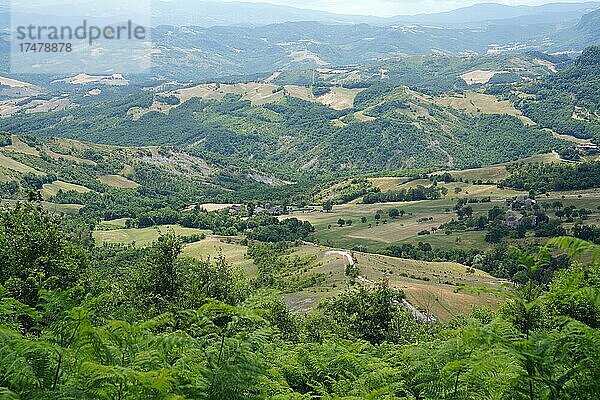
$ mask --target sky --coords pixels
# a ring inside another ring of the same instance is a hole
[[[537,5],[554,2],[585,2],[578,0],[222,0],[225,1],[236,1],[269,3],[345,14],[372,15],[386,17],[397,15],[438,12],[447,11],[479,3],[488,3],[492,2],[510,5]]]

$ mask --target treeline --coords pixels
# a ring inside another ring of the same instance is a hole
[[[532,190],[538,193],[544,193],[550,191],[557,191],[580,190],[600,187],[600,162],[588,162],[580,164],[565,164],[521,163],[513,164],[506,167],[511,176],[501,182],[501,185],[523,190]]]
[[[443,198],[447,193],[447,188],[433,185],[428,187],[417,185],[419,186],[408,188],[409,189],[404,188],[397,191],[392,191],[368,193],[363,197],[363,203],[368,204],[391,202],[399,202],[423,200],[433,200]]]

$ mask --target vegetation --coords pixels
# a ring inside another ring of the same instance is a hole
[[[262,27],[156,28],[161,78],[132,78],[126,87],[89,88],[57,77],[36,77],[41,93],[18,99],[10,86],[0,85],[2,124],[0,148],[0,399],[274,399],[364,399],[441,400],[445,399],[592,400],[600,398],[600,164],[591,141],[599,141],[598,46],[587,48],[576,60],[537,52],[481,56],[445,56],[438,50],[488,52],[489,39],[513,37],[501,26],[475,30],[395,27],[324,25],[303,22]],[[580,30],[593,31],[596,12],[557,33],[553,24],[536,24],[538,34],[551,39]],[[180,85],[208,68],[215,75],[267,70],[275,64],[282,71],[224,78],[216,82]],[[172,44],[192,46],[202,58],[177,56],[178,66],[169,61]],[[68,104],[46,113],[27,107],[56,98]],[[422,48],[437,50],[433,56],[404,56]],[[245,36],[244,43],[230,43],[231,32]],[[297,40],[317,29],[319,40]],[[534,28],[521,26],[520,39]]]
[[[586,49],[575,62],[574,65],[555,75],[552,75],[529,87],[528,92],[535,95],[535,99],[528,99],[520,101],[520,107],[526,115],[546,127],[561,133],[571,135],[578,138],[600,140],[600,132],[598,126],[596,113],[599,108],[600,102],[596,88],[600,79],[598,72],[598,66],[600,62],[600,47],[594,46]],[[582,112],[582,116],[577,116],[577,108]]]
[[[555,241],[577,259],[594,260],[585,264],[569,261],[548,285],[539,286],[533,278],[548,262],[548,251],[543,249],[537,254],[517,253],[518,264],[524,272],[524,280],[500,311],[478,310],[447,325],[433,325],[418,320],[399,306],[404,294],[385,285],[351,290],[323,305],[314,315],[302,317],[288,313],[282,301],[257,288],[222,261],[200,262],[180,258],[181,242],[173,235],[165,235],[147,249],[112,246],[96,248],[93,244],[73,241],[63,234],[64,225],[31,202],[3,211],[0,226],[0,249],[7,263],[2,267],[0,379],[4,398],[150,398],[172,396],[207,399],[348,397],[424,398],[449,399],[458,396],[514,396],[525,399],[595,399],[600,392],[599,348],[598,249],[574,238]],[[16,250],[14,243],[33,244]],[[262,288],[270,284],[260,278]],[[33,245],[35,239],[47,246]],[[17,269],[6,265],[25,265]]]
[[[502,182],[503,185],[524,190],[533,191],[536,193],[545,193],[549,191],[559,191],[580,190],[600,187],[600,162],[592,162],[573,165],[567,164],[513,164],[507,168],[511,176]]]

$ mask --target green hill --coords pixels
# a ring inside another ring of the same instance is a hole
[[[558,133],[571,135],[580,138],[600,141],[600,119],[598,111],[600,106],[600,47],[595,46],[588,48],[580,55],[572,66],[556,74],[542,79],[525,89],[531,95],[517,103],[526,115],[545,127],[553,129]]]

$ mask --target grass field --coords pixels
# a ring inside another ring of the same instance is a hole
[[[106,175],[98,177],[98,180],[102,183],[111,187],[129,189],[134,189],[140,186],[139,184],[124,177],[119,175]]]
[[[44,173],[33,168],[27,165],[13,159],[2,153],[0,153],[0,168],[5,169],[11,170],[16,172],[24,174],[31,173],[37,175],[45,175]]]
[[[12,144],[4,148],[8,150],[16,152],[30,155],[39,156],[40,154],[37,149],[30,146],[24,142],[16,135],[11,135],[11,140]]]
[[[526,125],[536,125],[533,121],[523,115],[520,111],[516,109],[510,101],[506,100],[498,100],[495,96],[471,91],[467,91],[462,95],[439,97],[436,102],[440,105],[451,107],[457,109],[466,111],[473,114],[483,113],[484,114],[503,114],[512,115],[520,119]]]
[[[341,110],[351,108],[353,107],[355,98],[362,89],[349,89],[338,87],[333,87],[330,92],[318,98],[317,101],[332,108],[336,110]]]
[[[487,247],[484,238],[485,232],[463,232],[454,234],[448,237],[441,231],[422,237],[419,232],[436,228],[457,216],[452,210],[456,200],[448,197],[447,199],[411,202],[376,204],[371,205],[363,204],[354,204],[336,205],[331,212],[325,213],[320,211],[318,207],[314,207],[314,213],[294,213],[290,215],[304,221],[308,221],[315,226],[314,238],[324,245],[350,249],[359,246],[364,246],[370,251],[380,251],[394,244],[407,243],[429,242],[443,248],[460,247],[464,248],[481,247]],[[487,213],[488,209],[493,207],[495,202],[478,204],[472,206],[476,211]],[[387,211],[392,208],[397,208],[406,212],[404,216],[393,219],[388,216]],[[352,226],[339,227],[337,223],[340,218],[346,220],[352,220]],[[374,216],[379,211],[383,211],[379,226]],[[424,218],[433,220],[424,222],[417,222]],[[361,222],[362,217],[368,218],[366,223]]]
[[[398,259],[379,255],[354,252],[353,255],[360,269],[361,281],[370,286],[385,279],[391,286],[403,289],[411,303],[420,309],[435,314],[441,321],[446,321],[461,313],[470,311],[473,305],[495,307],[503,299],[495,292],[502,291],[505,283],[479,271],[470,274],[466,267],[455,263],[428,262]],[[306,312],[311,310],[322,300],[336,295],[350,287],[350,281],[345,275],[345,268],[348,262],[344,255],[330,253],[333,248],[307,243],[291,250],[289,256],[307,258],[311,260],[307,270],[298,271],[297,274],[323,274],[325,280],[316,286],[284,295],[288,305],[294,312]],[[208,234],[205,240],[185,245],[182,256],[201,260],[212,259],[223,256],[227,263],[243,270],[246,276],[251,279],[257,276],[257,269],[253,262],[247,255],[247,247],[239,244],[239,238],[225,238]],[[134,242],[141,246],[148,245],[159,238],[159,232],[171,231],[180,235],[209,232],[175,226],[162,226],[154,228],[132,229],[120,229],[94,232],[94,237],[98,243],[112,243],[129,244]],[[121,220],[116,220],[108,224],[120,225]]]
[[[157,240],[161,234],[172,233],[181,236],[188,236],[196,234],[207,234],[209,231],[190,228],[185,228],[178,225],[163,225],[163,226],[135,229],[98,230],[93,232],[93,236],[97,244],[107,243],[110,244],[130,244],[134,243],[141,247],[146,246]]]
[[[138,120],[144,115],[153,111],[165,113],[194,98],[198,98],[206,100],[223,100],[226,94],[240,95],[242,100],[249,100],[254,107],[278,101],[287,96],[298,98],[307,101],[317,102],[337,110],[347,109],[353,106],[355,97],[363,89],[348,89],[340,87],[333,87],[329,93],[316,98],[309,87],[294,85],[286,85],[282,87],[271,83],[247,82],[249,83],[223,84],[202,84],[163,93],[161,94],[175,96],[180,100],[178,105],[169,105],[155,99],[152,105],[145,109],[137,107],[127,111],[133,120]]]
[[[46,199],[56,195],[61,189],[63,192],[70,191],[74,191],[78,193],[87,193],[91,191],[89,188],[82,186],[61,181],[55,181],[49,184],[44,184],[41,191],[42,197]]]
[[[400,288],[406,293],[409,302],[418,308],[434,314],[442,321],[446,321],[457,315],[470,311],[474,305],[494,307],[503,299],[491,293],[504,290],[505,282],[496,279],[480,271],[470,274],[464,266],[454,263],[433,263],[393,258],[379,255],[354,252],[352,256],[356,259],[364,285],[372,285],[380,281],[386,281],[390,286]],[[291,255],[304,257],[311,256],[316,258],[310,273],[323,274],[327,279],[317,287],[309,288],[298,292],[285,295],[288,306],[296,312],[310,311],[321,300],[330,298],[351,287],[351,282],[345,275],[345,267],[348,262],[344,256],[337,254],[329,254],[331,248],[309,244],[305,244],[294,251]]]
[[[60,204],[43,201],[41,202],[43,208],[51,212],[56,213],[62,214],[77,215],[84,206],[77,204]],[[16,204],[17,200],[7,199],[2,199],[0,202],[3,206],[11,206]]]
[[[121,219],[117,219],[108,221],[102,221],[97,225],[97,229],[100,230],[105,230],[124,229],[126,226],[126,222],[129,218],[119,218]]]
[[[460,75],[460,76],[468,85],[479,84],[484,84],[488,82],[495,75],[501,71],[478,70],[474,70]]]
[[[493,182],[498,182],[504,179],[508,178],[509,174],[505,166],[506,165],[497,165],[495,166],[485,167],[483,168],[471,169],[456,171],[448,171],[454,178],[472,181],[476,181],[481,180],[485,182],[489,180]]]
[[[198,242],[186,245],[183,252],[183,256],[204,260],[208,258],[213,259],[223,256],[228,264],[242,269],[248,278],[254,278],[257,274],[257,270],[252,259],[247,257],[247,247],[238,244],[236,239],[232,240],[215,236],[207,236],[205,239]]]

